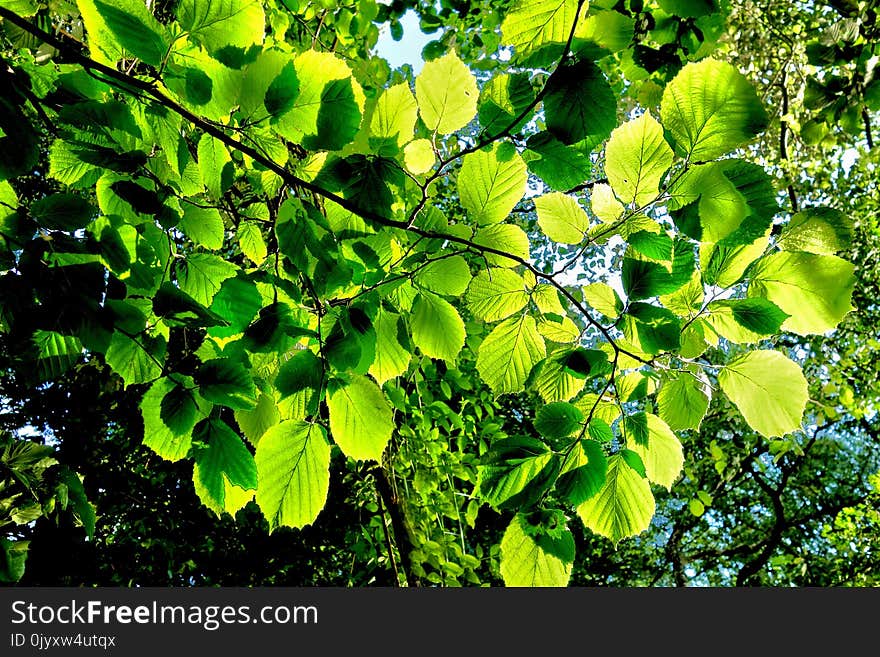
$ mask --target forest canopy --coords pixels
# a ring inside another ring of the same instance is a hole
[[[878,158],[873,135],[880,108],[878,1],[792,2],[763,8],[738,0],[303,1],[291,0],[0,0],[0,581],[33,585],[876,586],[880,575],[880,459],[877,455]],[[408,47],[415,35],[428,42],[409,64],[389,65],[389,49]]]

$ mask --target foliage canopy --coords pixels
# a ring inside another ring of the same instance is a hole
[[[134,433],[156,457],[191,469],[191,490],[217,518],[258,513],[269,533],[312,526],[327,512],[334,482],[358,477],[375,484],[388,558],[402,582],[478,583],[486,559],[507,586],[563,586],[571,583],[584,529],[618,547],[649,529],[659,505],[694,477],[686,463],[713,440],[704,429],[710,408],[727,408],[725,429],[778,448],[816,430],[818,406],[803,370],[827,366],[825,356],[802,346],[832,333],[855,309],[854,219],[818,194],[800,204],[776,178],[783,159],[790,181],[799,179],[786,154],[783,122],[781,160],[762,158],[760,146],[778,111],[737,66],[713,51],[732,15],[728,3],[555,0],[418,6],[423,29],[444,35],[425,48],[422,70],[393,69],[374,51],[381,24],[395,32],[409,3],[185,0],[145,5],[139,0],[83,0],[45,4],[3,0],[3,95],[0,101],[0,324],[9,376],[27,389],[64,386],[77,371],[113,381],[130,414],[109,435]],[[96,513],[73,469],[53,470],[54,491],[33,474],[54,466],[50,448],[8,436],[3,500],[13,527],[67,508],[92,537]],[[27,541],[2,538],[6,581],[22,577]],[[432,531],[428,500],[457,523],[457,532]],[[465,537],[489,516],[495,530],[489,547]],[[855,103],[864,114],[877,109],[876,82],[869,82]],[[695,494],[680,512],[699,517],[712,500]],[[872,40],[856,29],[853,48]]]

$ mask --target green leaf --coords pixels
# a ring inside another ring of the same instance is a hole
[[[12,216],[15,216],[19,203],[17,195],[14,189],[5,179],[0,182],[0,221],[3,221]]]
[[[700,276],[700,272],[694,271],[688,283],[674,292],[660,296],[660,301],[662,305],[673,312],[678,316],[690,318],[696,316],[702,308],[705,296],[703,284]]]
[[[105,356],[107,364],[118,374],[122,377],[125,387],[136,384],[146,383],[157,379],[162,373],[162,363],[165,357],[166,345],[164,339],[150,337],[144,334],[132,337],[116,331],[113,335]]]
[[[479,94],[475,78],[467,67],[454,52],[450,51],[445,55],[425,63],[415,82],[415,89],[420,115],[426,127],[441,134],[449,134],[466,126],[476,114]]]
[[[551,342],[556,342],[562,344],[568,344],[576,342],[581,337],[582,331],[570,318],[566,316],[559,319],[547,316],[538,318],[538,328],[541,335]]]
[[[468,213],[469,218],[474,222],[481,225],[498,223],[504,220],[514,207],[522,198],[526,190],[527,174],[526,166],[522,159],[511,144],[505,143],[494,143],[490,146],[465,155],[458,176],[458,187],[461,203]]]
[[[223,247],[225,231],[224,223],[219,211],[213,208],[203,208],[189,204],[185,204],[183,215],[178,226],[185,234],[197,244],[212,250],[218,250]]]
[[[706,319],[708,323],[717,334],[737,344],[753,343],[780,332],[780,327],[789,316],[768,300],[759,298],[714,301],[707,306],[709,313]]]
[[[189,254],[186,260],[178,260],[175,265],[178,270],[178,277],[181,290],[189,295],[197,302],[205,306],[210,306],[225,280],[234,277],[239,270],[235,265],[216,255],[201,253]]]
[[[821,255],[799,252],[778,252],[762,258],[752,266],[748,297],[763,297],[772,302],[790,316],[782,324],[783,329],[800,335],[821,334],[836,327],[846,314],[853,310],[852,297],[855,280],[853,264],[833,255]]]
[[[659,0],[659,4],[662,9],[668,13],[685,18],[696,18],[709,15],[717,11],[717,5],[715,0]]]
[[[135,0],[109,0],[105,2],[93,0],[94,6],[106,27],[120,46],[144,62],[153,66],[159,66],[169,49],[164,36],[165,29],[152,15],[145,5]]]
[[[674,351],[679,348],[681,327],[678,318],[669,310],[645,303],[639,302],[634,302],[629,305],[627,311],[623,316],[624,320],[623,329],[624,335],[639,349],[645,353],[653,355],[665,351]]]
[[[682,237],[674,241],[671,268],[643,256],[631,249],[624,257],[621,271],[623,288],[631,300],[645,299],[674,292],[689,282],[695,269],[695,258],[693,248],[690,242]]]
[[[38,355],[36,365],[37,380],[41,383],[55,380],[63,374],[71,367],[79,361],[83,353],[83,345],[77,337],[63,335],[53,331],[44,331],[40,330],[35,332],[32,339],[38,350]]]
[[[611,365],[608,360],[608,356],[604,351],[593,349],[586,349],[579,347],[568,352],[563,362],[566,371],[577,377],[582,379],[592,377],[605,375],[611,371]]]
[[[565,374],[579,380],[583,380],[593,377],[607,375],[611,370],[611,364],[608,360],[608,355],[603,351],[576,347],[566,355],[561,362]],[[542,319],[540,328],[545,336],[555,341],[568,344],[577,342],[582,332],[569,318],[564,318],[563,322],[553,331],[547,330],[547,321]],[[562,339],[567,332],[567,339]]]
[[[479,229],[473,239],[474,243],[483,246],[526,260],[530,258],[530,244],[528,236],[520,227],[510,224],[496,224]],[[514,267],[520,263],[515,260],[495,253],[485,252],[484,255],[489,265],[501,267]]]
[[[478,112],[479,120],[487,134],[492,135],[500,134],[510,127],[513,132],[520,130],[523,124],[533,112],[526,114],[517,125],[512,124],[534,101],[535,95],[529,76],[524,73],[508,74],[502,73],[495,76],[484,85],[480,92]]]
[[[56,139],[50,148],[49,155],[49,177],[67,185],[74,185],[78,187],[90,184],[94,185],[101,173],[101,168],[84,160],[80,150],[75,149],[75,146],[62,139]]]
[[[586,526],[595,533],[607,537],[616,545],[623,539],[637,535],[648,528],[655,510],[655,503],[648,481],[629,465],[622,454],[618,453],[608,458],[608,469],[604,485],[600,491],[577,507],[577,512]]]
[[[96,211],[85,198],[71,193],[55,193],[40,199],[29,206],[29,214],[43,227],[51,230],[74,231],[86,227],[92,220],[95,215]]]
[[[270,62],[270,57],[262,57],[241,71],[242,62],[230,62],[230,58],[222,56],[220,52],[216,53],[218,58],[214,58],[192,41],[188,40],[186,46],[176,48],[168,66],[165,78],[169,87],[197,113],[210,120],[226,122],[233,108],[238,108],[243,115],[242,120],[260,121],[267,117],[261,102],[273,71],[263,71],[264,76],[258,74]],[[168,135],[167,139],[176,142],[175,135]],[[230,68],[227,63],[233,64],[236,68]],[[223,53],[235,50],[231,47]],[[254,117],[257,108],[260,113]]]
[[[782,436],[800,428],[808,396],[807,383],[799,366],[777,351],[759,350],[745,354],[734,359],[721,370],[718,376],[719,385],[726,395],[738,408],[750,427],[765,437]]]
[[[520,275],[509,269],[492,268],[481,271],[472,279],[465,298],[468,308],[475,316],[488,322],[492,322],[503,319],[517,312],[527,305],[529,298],[524,281]]]
[[[578,186],[588,178],[592,170],[592,162],[590,158],[591,146],[587,141],[570,146],[564,144],[547,131],[530,136],[527,142],[528,149],[524,155],[528,168],[554,190],[566,191]]]
[[[141,223],[147,215],[152,219],[166,212],[166,208],[159,196],[149,183],[145,182],[140,183],[123,178],[118,178],[112,174],[103,174],[97,185],[98,202],[105,214],[116,214],[135,223]]]
[[[563,438],[570,435],[580,427],[584,419],[583,413],[576,407],[569,403],[560,401],[551,403],[541,407],[538,411],[534,423],[535,429],[543,436],[551,440]]]
[[[213,81],[202,69],[190,66],[192,67],[183,67],[178,78],[170,77],[178,71],[174,68],[169,69],[169,80],[170,86],[177,94],[193,105],[202,106],[207,105],[211,100],[214,94]]]
[[[636,18],[624,15],[613,9],[606,11],[596,7],[598,3],[593,3],[592,10],[587,18],[578,21],[572,45],[572,51],[579,56],[592,58],[597,60],[611,52],[616,52],[626,49],[633,41]],[[604,6],[611,6],[608,2]]]
[[[655,199],[659,192],[659,185],[673,161],[673,152],[664,139],[662,126],[646,111],[639,117],[620,126],[613,131],[606,147],[605,172],[612,187],[618,198],[625,203],[633,203],[638,207]]]
[[[670,191],[671,199],[670,204],[676,223],[682,231],[694,238],[707,242],[721,242],[725,245],[749,244],[762,236],[770,226],[774,216],[779,210],[773,181],[762,167],[738,159],[728,159],[720,162],[697,166],[691,169],[678,180]],[[695,222],[694,211],[696,206],[699,222]],[[692,201],[698,198],[699,202],[695,207]]]
[[[628,402],[642,399],[654,393],[656,389],[656,381],[653,372],[640,370],[617,376],[614,383],[619,398],[621,402]]]
[[[199,394],[207,400],[235,409],[249,410],[255,408],[257,401],[256,388],[252,377],[242,364],[229,358],[217,358],[206,361],[202,364],[195,377],[195,381],[199,388]]]
[[[96,523],[96,510],[94,505],[89,502],[80,476],[70,470],[65,468],[59,478],[61,483],[63,483],[67,488],[68,505],[85,530],[89,540],[93,540]]]
[[[609,319],[616,319],[623,310],[623,304],[616,291],[605,283],[592,283],[582,287],[582,292],[584,299],[589,306]]]
[[[563,527],[551,534],[546,533],[530,524],[529,517],[524,514],[517,514],[513,519],[503,535],[500,546],[501,552],[500,570],[505,586],[512,587],[566,587],[569,582],[575,556],[575,543],[570,531]]]
[[[327,398],[329,412],[330,432],[334,440],[345,455],[358,460],[372,460],[379,461],[394,429],[392,418],[392,410],[382,392],[375,383],[362,376],[354,376],[349,383],[340,387]]]
[[[143,443],[163,458],[172,461],[177,461],[188,455],[192,442],[191,430],[177,433],[162,418],[162,404],[167,395],[179,386],[190,387],[193,383],[191,378],[176,375],[174,380],[168,377],[159,378],[143,396],[140,406],[144,429]],[[212,405],[198,398],[194,423],[206,417]],[[184,428],[182,423],[175,423],[178,429]]]
[[[412,139],[418,113],[418,107],[407,83],[400,83],[386,89],[379,98],[371,118],[371,136],[383,140],[389,140],[400,146],[408,142]]]
[[[572,372],[566,365],[573,350],[565,349],[551,355],[538,365],[535,376],[534,387],[545,402],[562,401],[568,401],[581,391],[586,382],[586,377]]]
[[[270,533],[279,527],[301,528],[314,522],[325,504],[329,488],[330,449],[324,430],[320,425],[289,419],[269,429],[261,437],[255,456],[258,479],[256,501],[269,524]]]
[[[708,243],[701,244],[700,251],[700,260],[703,264],[702,278],[706,283],[726,288],[733,286],[743,277],[749,266],[763,254],[769,242],[769,230],[765,235],[749,244],[732,246]]]
[[[191,433],[197,422],[198,406],[194,391],[176,383],[164,396],[160,404],[160,417],[163,423],[177,436]]]
[[[559,470],[560,464],[559,460],[545,444],[539,440],[526,436],[516,436],[496,441],[480,459],[477,487],[481,498],[497,509],[524,508],[536,503],[553,482]]]
[[[559,293],[556,287],[551,284],[536,284],[531,291],[531,298],[537,306],[539,311],[544,314],[554,314],[563,317],[566,315],[566,310],[561,301]]]
[[[0,582],[9,583],[13,583],[17,582],[24,576],[29,545],[30,541],[24,540],[12,541],[4,537],[0,537]]]
[[[294,62],[289,59],[287,53],[264,50],[255,64],[260,66],[258,70],[254,72],[254,64],[248,68],[248,77],[263,74],[269,69],[275,76],[264,91],[263,104],[267,112],[273,119],[287,112],[293,105],[299,94],[299,83]],[[262,89],[266,78],[264,77],[258,82],[258,88]],[[243,108],[248,94],[243,91],[242,96],[242,102]]]
[[[351,200],[358,210],[387,215],[391,212],[391,206],[394,201],[394,194],[391,188],[403,184],[403,172],[396,160],[383,157],[359,155],[350,155],[343,159],[334,159],[323,169],[320,181],[333,191],[340,191],[343,197]]]
[[[16,507],[9,515],[10,519],[17,525],[27,525],[43,516],[43,511],[40,504],[37,501],[29,502],[21,506]]]
[[[230,47],[246,48],[254,44],[263,43],[266,23],[262,2],[258,0],[226,0],[219,2],[208,0],[181,0],[177,7],[176,16],[182,28],[210,51],[215,51]]]
[[[622,216],[624,211],[624,207],[616,197],[610,185],[599,183],[593,185],[590,197],[592,211],[604,224],[614,224],[618,222]],[[607,227],[597,227],[602,230],[607,230]]]
[[[234,487],[253,492],[257,489],[257,470],[254,458],[238,435],[224,422],[217,417],[205,421],[197,427],[193,439],[206,446],[195,450],[195,461],[193,471],[193,479],[195,490],[203,504],[212,510],[219,516],[225,511],[233,514],[244,505],[249,497],[234,494],[230,489]]]
[[[561,469],[561,473],[555,485],[555,491],[568,502],[574,506],[578,506],[598,493],[605,483],[608,467],[608,460],[600,443],[593,439],[581,439],[566,456]],[[593,423],[605,423],[595,418],[591,423],[591,435]]]
[[[254,221],[242,221],[239,225],[236,235],[242,253],[250,259],[257,266],[261,265],[267,256],[268,250],[258,222]]]
[[[248,326],[262,307],[263,301],[256,285],[251,281],[241,278],[236,277],[225,279],[214,297],[210,307],[211,312],[228,322],[228,326],[211,328],[208,334],[218,337],[227,337],[242,333]]]
[[[578,340],[581,336],[581,329],[570,318],[566,317],[558,318],[545,316],[538,319],[538,331],[548,340],[552,342],[557,342],[561,344],[569,344]]]
[[[430,141],[426,139],[415,139],[404,147],[404,162],[407,169],[412,173],[416,175],[420,175],[426,173],[432,169],[436,161],[435,153],[432,145]]]
[[[568,145],[583,141],[593,147],[608,138],[617,124],[615,95],[600,69],[591,60],[583,60],[578,62],[559,66],[549,78],[545,88],[544,107],[547,130],[563,143]]]
[[[459,296],[465,292],[471,279],[470,269],[465,259],[459,255],[435,260],[420,268],[413,277],[413,283],[429,291],[440,295]]]
[[[241,431],[252,445],[257,446],[265,432],[279,423],[281,416],[278,406],[274,398],[267,394],[259,393],[256,408],[248,410],[236,410],[233,415]]]
[[[590,438],[601,443],[611,443],[614,439],[614,435],[609,423],[599,417],[594,417],[590,422],[588,426],[588,431]],[[608,420],[613,422],[620,413],[612,402],[605,402],[605,407],[612,409],[613,417]],[[602,413],[602,402],[596,406],[597,415]]]
[[[170,282],[165,282],[160,287],[153,300],[152,308],[154,313],[170,326],[190,326],[195,327],[218,326],[228,326],[226,320],[198,303],[190,296]]]
[[[496,395],[523,390],[525,382],[534,367],[546,354],[544,340],[537,330],[535,319],[527,314],[520,317],[511,317],[500,323],[485,339],[478,348],[476,367],[481,377],[492,389]]]
[[[464,345],[466,334],[464,323],[456,309],[441,297],[427,292],[422,292],[415,300],[410,321],[413,342],[426,356],[443,359],[450,362],[455,360]]]
[[[767,127],[768,117],[753,87],[747,79],[730,64],[706,58],[698,63],[688,63],[665,88],[661,105],[661,121],[678,153],[694,162],[712,160],[746,144]]]
[[[538,223],[544,233],[552,240],[566,244],[581,244],[589,228],[589,218],[584,210],[572,196],[558,192],[553,192],[539,197],[534,200],[538,219]]]
[[[316,116],[314,132],[306,134],[300,142],[307,148],[313,150],[338,150],[345,147],[357,132],[361,122],[364,103],[362,90],[354,78],[349,76],[328,81],[320,94],[320,106]],[[293,104],[295,110],[302,99],[301,95]],[[290,122],[289,113],[285,115],[287,126]]]
[[[0,6],[24,17],[30,17],[35,15],[38,11],[38,6],[31,0],[3,0]]]
[[[639,230],[628,235],[627,240],[630,244],[635,252],[649,260],[663,263],[671,261],[674,247],[674,243],[672,238],[667,233],[662,231],[657,233],[646,230]]]
[[[854,229],[853,219],[834,209],[821,207],[808,209],[795,214],[783,229],[777,244],[784,251],[801,251],[821,255],[832,255],[849,247],[852,241]]]
[[[702,318],[699,318],[682,330],[680,355],[684,358],[696,358],[702,355],[710,345],[717,346],[717,342],[711,335],[711,330]]]
[[[297,350],[289,359],[284,362],[279,370],[275,380],[275,386],[283,399],[303,390],[318,390],[323,376],[323,363],[310,349]]]
[[[369,368],[375,356],[376,335],[369,318],[360,308],[352,307],[341,310],[338,320],[330,330],[324,329],[325,336],[323,355],[334,368],[341,371],[350,371],[360,374],[365,373]]]
[[[673,430],[698,429],[705,415],[709,405],[708,386],[700,381],[694,374],[683,372],[664,382],[657,394],[657,404],[659,416]]]
[[[300,91],[289,110],[277,118],[275,128],[281,136],[314,150],[339,150],[352,141],[359,130],[365,103],[364,93],[345,61],[331,53],[309,50],[297,55],[295,62],[295,72],[300,85]]]
[[[650,413],[640,413],[645,419],[644,432],[634,431],[627,434],[627,444],[628,448],[638,454],[644,464],[647,479],[670,490],[673,483],[681,473],[684,461],[682,445],[670,428],[661,418]],[[625,426],[629,426],[632,416],[625,418]]]
[[[639,455],[630,449],[622,449],[619,453],[623,460],[642,478],[647,478],[644,463]]]
[[[299,328],[288,304],[281,302],[274,302],[260,310],[258,317],[245,329],[243,344],[249,351],[261,353],[284,352],[289,342],[289,336]]]
[[[210,194],[216,199],[220,199],[232,183],[233,163],[225,145],[210,135],[206,133],[200,137],[197,148],[199,169],[204,183]]]
[[[386,381],[402,374],[407,370],[412,355],[401,343],[401,331],[404,324],[400,315],[380,308],[374,323],[374,327],[376,331],[376,356],[368,371],[380,385]],[[404,337],[404,342],[408,342]]]
[[[502,43],[513,47],[517,58],[522,61],[549,45],[556,45],[560,51],[568,39],[577,16],[578,4],[577,0],[539,0],[535,1],[519,0],[505,18],[501,25]],[[556,56],[556,48],[549,56]]]

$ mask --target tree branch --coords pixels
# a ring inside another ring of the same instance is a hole
[[[413,545],[406,527],[404,516],[399,503],[391,487],[384,470],[381,465],[376,465],[371,469],[378,491],[390,517],[394,540],[400,557],[400,565],[404,574],[407,586],[420,586],[420,581],[412,572],[411,554],[413,550]],[[392,560],[394,555],[389,555]]]
[[[756,574],[760,571],[769,560],[781,540],[783,532],[787,525],[784,506],[781,499],[781,490],[772,488],[761,475],[749,464],[748,469],[754,480],[770,499],[775,519],[770,535],[766,540],[760,553],[752,560],[743,564],[736,576],[736,586],[744,586]]]
[[[785,118],[789,111],[789,98],[787,88],[787,68],[783,68],[781,78],[779,84],[782,94],[782,100],[779,143],[780,153],[780,158],[784,161],[788,162],[787,143],[787,125]],[[793,213],[798,212],[798,201],[793,184],[789,181],[787,187],[788,193],[792,208]],[[786,177],[788,177],[788,171],[786,171]],[[787,67],[787,61],[785,66]]]
[[[872,135],[872,131],[870,119],[870,116],[866,108],[862,108],[862,117],[864,125],[867,145],[870,150],[874,149],[874,144]]]

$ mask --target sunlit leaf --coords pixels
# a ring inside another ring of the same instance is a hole
[[[565,587],[569,581],[575,556],[575,543],[570,531],[563,527],[552,534],[548,533],[541,527],[531,526],[530,518],[522,514],[517,514],[513,519],[503,535],[501,542],[501,558],[500,569],[505,585],[509,587]]]
[[[778,351],[760,350],[747,353],[732,360],[719,372],[718,381],[723,391],[739,409],[749,426],[766,437],[782,436],[800,428],[808,396],[807,383],[799,366]]]
[[[445,56],[426,62],[415,82],[415,92],[420,115],[427,128],[442,134],[449,134],[466,126],[476,114],[479,93],[475,78],[467,67],[454,52],[450,51]]]
[[[330,433],[334,441],[346,455],[354,459],[379,461],[393,431],[392,410],[382,392],[375,383],[364,377],[354,376],[349,383],[341,386],[327,397],[329,416]]]
[[[700,62],[687,64],[665,88],[661,108],[661,122],[679,153],[695,163],[711,160],[747,143],[767,127],[768,117],[754,89],[747,79],[731,64],[711,59],[706,59]]]
[[[628,464],[623,455],[619,453],[608,458],[608,469],[604,485],[601,490],[577,507],[578,514],[589,529],[598,534],[607,537],[615,544],[619,543],[622,539],[637,535],[648,528],[655,511],[655,503],[648,481]]]
[[[287,420],[269,429],[261,438],[255,456],[258,480],[256,500],[272,531],[282,526],[300,528],[313,523],[324,506],[329,488],[330,447],[327,441],[323,427],[297,420]]]

